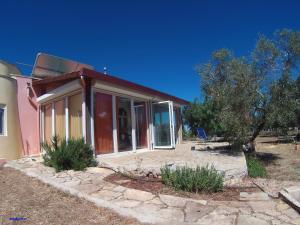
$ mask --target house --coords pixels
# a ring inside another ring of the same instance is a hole
[[[129,151],[135,151],[141,149],[154,149],[175,148],[176,144],[182,142],[182,129],[181,106],[189,104],[186,100],[104,73],[95,71],[88,65],[72,63],[74,68],[70,71],[53,75],[57,69],[49,68],[41,76],[40,71],[41,67],[38,61],[35,66],[38,75],[34,74],[30,77],[14,76],[17,83],[17,100],[22,152],[23,156],[41,154],[40,142],[50,141],[53,135],[57,135],[66,139],[83,137],[87,143],[91,144],[96,155]],[[40,61],[44,66],[52,63],[44,63],[51,56],[40,55]],[[6,158],[0,148],[0,157]],[[8,108],[6,114],[8,118],[10,113]],[[0,106],[8,104],[0,102]]]

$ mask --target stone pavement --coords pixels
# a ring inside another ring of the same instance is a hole
[[[149,192],[131,189],[104,181],[103,178],[113,173],[109,170],[95,167],[89,168],[84,172],[78,171],[64,171],[56,174],[53,168],[46,167],[39,162],[28,159],[20,159],[22,160],[8,162],[5,166],[14,168],[21,171],[29,176],[34,177],[61,190],[90,201],[99,206],[110,208],[122,215],[136,218],[143,223],[156,224],[181,224],[185,225],[198,224],[209,225],[207,224],[224,225],[242,225],[253,224],[257,225],[294,224],[300,224],[300,215],[288,205],[279,199],[273,199],[269,197],[264,193],[245,193],[241,194],[241,201],[215,201],[195,200],[191,199],[159,194],[155,195]]]
[[[117,154],[102,155],[97,158],[100,165],[107,166],[123,172],[135,172],[139,175],[146,175],[150,173],[155,176],[160,174],[160,168],[166,165],[179,166],[187,166],[191,167],[212,165],[219,171],[225,172],[225,180],[229,180],[241,178],[247,175],[247,167],[245,158],[243,153],[233,155],[223,149],[229,144],[225,142],[210,142],[202,143],[189,141],[182,144],[177,144],[176,149],[170,150],[166,149],[162,150],[138,150],[135,152],[124,152]],[[195,151],[190,149],[195,146]]]

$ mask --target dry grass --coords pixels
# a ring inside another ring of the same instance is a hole
[[[0,214],[2,218],[0,216],[0,224],[32,224],[36,225],[40,224],[71,225],[81,225],[100,224],[111,225],[124,224],[131,225],[140,224],[136,220],[120,216],[108,209],[96,207],[95,205],[85,200],[66,194],[35,179],[26,176],[18,171],[9,168],[0,169]],[[24,221],[9,221],[10,217],[23,217],[28,219]]]
[[[261,159],[262,159],[266,166],[268,177],[272,179],[283,180],[296,181],[300,181],[300,150],[295,150],[295,144],[290,144],[278,143],[278,139],[275,137],[259,137],[257,140],[257,151]]]

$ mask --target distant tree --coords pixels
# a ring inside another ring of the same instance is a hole
[[[285,135],[287,132],[289,127],[294,127],[298,126],[297,121],[298,123],[298,116],[299,102],[297,99],[297,88],[296,81],[292,79],[288,74],[284,74],[281,78],[272,85],[270,91],[271,97],[269,105],[269,113],[267,119],[267,126],[271,128],[276,128],[281,130]]]
[[[250,152],[255,150],[254,141],[262,129],[266,126],[267,122],[272,123],[280,121],[280,126],[287,126],[295,109],[294,105],[293,94],[289,91],[294,89],[289,78],[294,76],[294,73],[300,58],[300,32],[285,29],[276,32],[273,39],[269,39],[264,36],[260,37],[252,54],[247,57],[235,57],[233,53],[227,49],[222,49],[213,53],[210,61],[199,66],[199,71],[202,81],[202,88],[207,99],[218,109],[217,116],[217,120],[224,131],[224,135],[232,144],[233,148],[240,149],[245,144]],[[280,113],[280,117],[274,117],[274,108]],[[284,96],[280,96],[283,92]]]
[[[216,118],[216,109],[212,102],[208,101],[203,102],[205,103],[200,103],[199,99],[195,99],[190,105],[184,108],[183,113],[184,122],[189,128],[192,135],[197,135],[197,128],[201,127],[204,128],[208,135],[216,135],[220,134],[222,129],[221,128]]]

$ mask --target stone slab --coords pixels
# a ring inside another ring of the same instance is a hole
[[[266,201],[270,200],[270,198],[267,193],[261,192],[240,192],[240,201]]]
[[[260,219],[250,215],[239,215],[239,216],[237,220],[237,225],[271,225],[268,222],[262,219]]]
[[[128,189],[124,192],[123,197],[126,199],[128,199],[140,201],[148,201],[154,198],[155,197],[152,193],[144,191],[137,190],[133,189]]]

